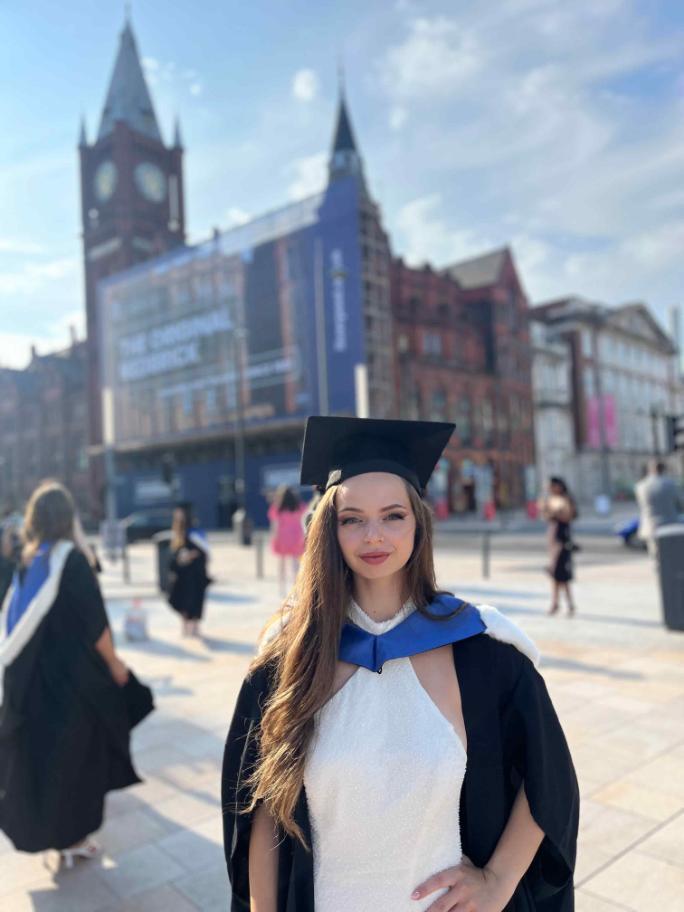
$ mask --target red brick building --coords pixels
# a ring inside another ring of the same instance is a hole
[[[89,507],[88,474],[87,369],[86,342],[73,339],[71,345],[63,350],[40,356],[34,352],[31,362],[24,370],[0,369],[0,439],[2,443],[0,454],[0,507],[22,509],[27,498],[40,481],[46,478],[54,478],[65,484],[72,493],[86,520]]]
[[[401,259],[393,260],[391,284],[396,356],[396,390],[400,417],[455,421],[457,429],[441,470],[445,478],[446,505],[450,513],[474,511],[492,498],[499,508],[521,506],[526,500],[525,473],[534,463],[534,436],[532,414],[531,350],[528,326],[528,303],[510,251],[506,248],[436,271],[429,266],[417,269],[407,266]]]

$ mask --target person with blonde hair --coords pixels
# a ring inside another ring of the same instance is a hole
[[[578,821],[578,787],[567,745],[540,673],[538,649],[519,628],[492,607],[476,607],[436,586],[431,514],[424,497],[427,482],[454,428],[452,424],[313,416],[307,421],[300,479],[323,492],[307,530],[306,547],[295,589],[262,643],[238,697],[224,752],[222,795],[225,852],[234,912],[344,912],[355,910],[435,912],[569,912],[573,907],[573,879]]]
[[[74,543],[74,504],[68,491],[56,481],[42,483],[29,498],[24,521],[25,544],[22,559],[0,616],[0,827],[18,850],[28,852],[58,849],[69,867],[76,858],[92,858],[100,852],[91,835],[102,825],[105,794],[139,782],[129,753],[131,695],[150,701],[143,714],[151,710],[151,693],[136,681],[116,652],[102,596],[89,561]]]

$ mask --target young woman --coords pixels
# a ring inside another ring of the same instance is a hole
[[[558,477],[550,477],[548,485],[548,492],[541,504],[541,513],[548,523],[549,572],[552,582],[552,603],[548,614],[555,614],[559,610],[560,594],[564,593],[567,603],[568,615],[574,615],[575,607],[570,586],[573,576],[573,553],[576,548],[572,540],[571,523],[578,516],[575,502],[564,480]]]
[[[294,581],[298,570],[299,561],[304,551],[304,517],[307,511],[307,505],[302,503],[297,494],[289,486],[281,486],[276,493],[274,500],[268,511],[268,518],[271,524],[272,533],[271,544],[272,552],[279,557],[279,579],[281,594],[285,594],[287,575],[286,561],[291,561]]]
[[[174,510],[172,530],[170,573],[171,588],[168,595],[170,606],[182,616],[182,636],[199,636],[199,622],[202,620],[206,590],[210,582],[207,570],[207,563],[209,554],[207,542],[191,525],[189,511],[179,506]]]
[[[223,778],[224,840],[234,912],[348,912],[352,910],[487,912],[534,910],[565,912],[573,908],[572,882],[578,815],[577,785],[566,742],[542,680],[533,665],[539,654],[522,632],[491,608],[477,609],[435,587],[430,512],[421,494],[454,426],[445,424],[311,417],[305,439],[301,481],[325,488],[307,531],[307,545],[293,598],[254,662],[240,693],[226,744]]]
[[[130,718],[127,695],[133,682],[125,665],[116,654],[101,593],[86,556],[74,546],[74,505],[68,492],[56,482],[43,483],[28,501],[24,525],[26,544],[22,561],[0,617],[0,826],[20,852],[60,849],[69,867],[76,857],[93,858],[100,849],[90,837],[102,824],[105,793],[140,782],[131,762],[129,751]]]

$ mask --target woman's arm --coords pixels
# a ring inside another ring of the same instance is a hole
[[[476,867],[466,859],[461,864],[438,873],[420,885],[412,895],[412,899],[422,898],[439,889],[450,888],[449,892],[430,906],[428,912],[445,912],[471,903],[475,912],[501,912],[509,901],[519,882],[525,874],[544,838],[544,833],[533,819],[525,793],[522,785],[514,802],[507,824],[489,861],[482,869]]]
[[[125,665],[118,657],[115,652],[110,629],[107,626],[95,644],[95,648],[100,654],[106,663],[114,680],[119,686],[123,686],[127,683],[129,674],[128,669]]]
[[[251,912],[277,912],[278,843],[276,826],[272,817],[263,805],[259,805],[254,814],[249,845],[249,864],[250,908]]]
[[[513,894],[518,884],[530,866],[544,838],[544,833],[532,816],[523,784],[519,790],[512,808],[509,819],[495,850],[484,869],[485,872],[490,872],[501,886],[507,903]]]

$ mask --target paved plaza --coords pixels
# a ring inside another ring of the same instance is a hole
[[[577,912],[679,912],[684,898],[684,635],[663,630],[652,566],[645,554],[626,552],[608,540],[586,538],[579,560],[578,617],[546,617],[549,601],[541,536],[494,540],[489,579],[482,576],[476,535],[441,537],[437,552],[440,584],[477,603],[495,604],[522,625],[543,650],[543,670],[573,752],[583,798],[577,882]],[[255,553],[221,537],[213,542],[212,572],[218,579],[209,597],[203,641],[180,638],[178,620],[157,595],[152,547],[146,543],[131,548],[131,584],[123,583],[120,566],[106,568],[103,578],[110,616],[122,656],[155,691],[158,710],[133,733],[134,759],[145,784],[108,797],[105,825],[99,835],[105,853],[99,861],[79,863],[72,872],[60,868],[56,852],[43,857],[15,853],[0,834],[0,908],[5,912],[227,912],[229,893],[221,844],[219,776],[223,743],[237,689],[252,655],[258,631],[279,601],[274,559],[266,552],[263,579],[257,578]],[[150,641],[126,646],[122,636],[123,615],[134,597],[142,600],[148,614]]]

